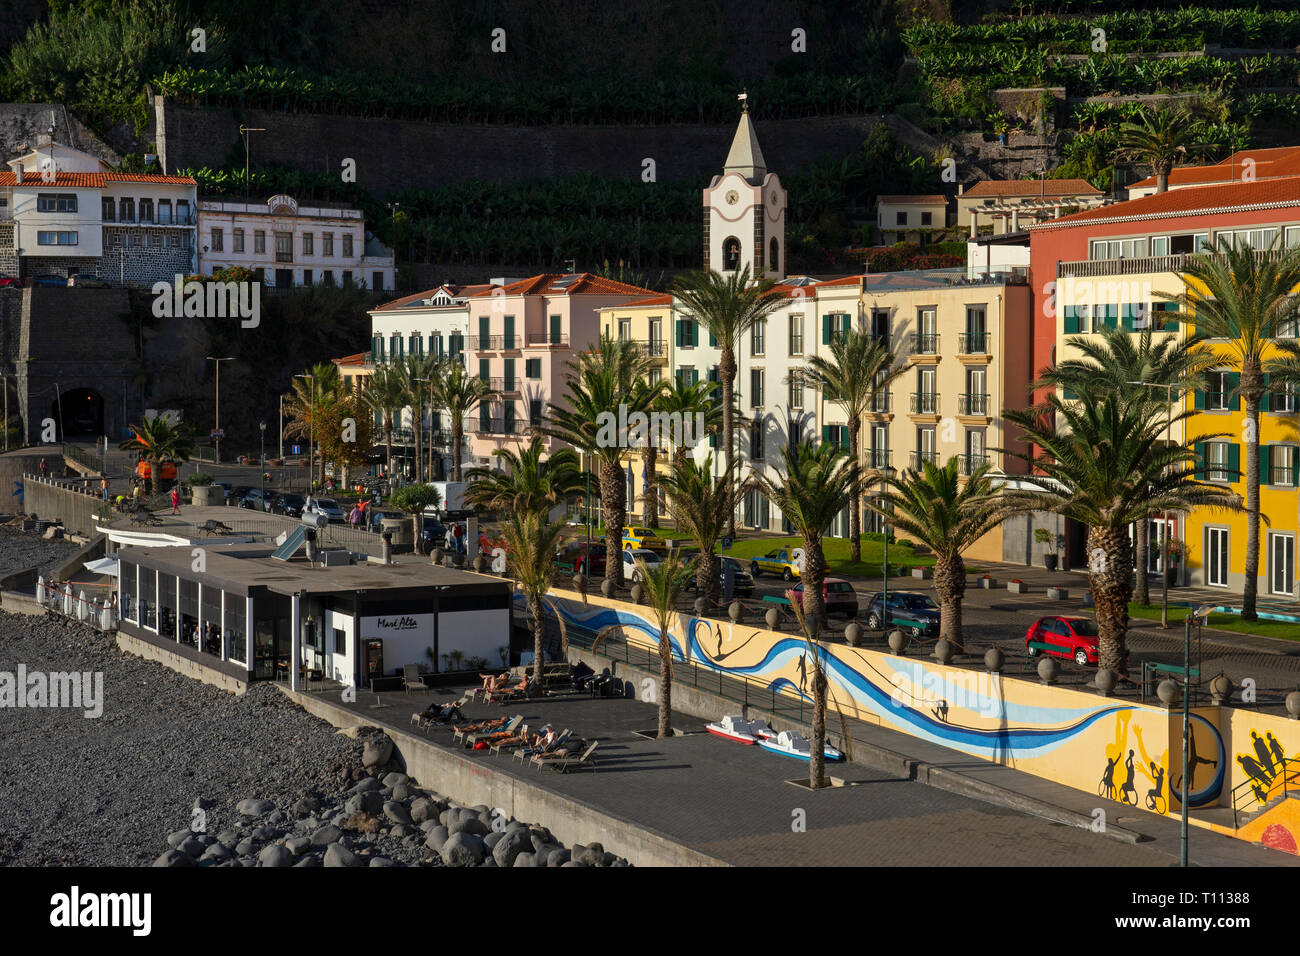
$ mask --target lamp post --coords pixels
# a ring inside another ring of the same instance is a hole
[[[208,360],[214,361],[216,370],[215,379],[215,409],[214,422],[214,464],[220,464],[220,449],[219,386],[219,373],[221,361],[233,361],[233,357],[220,357],[207,356]]]
[[[1160,568],[1162,579],[1162,605],[1161,626],[1164,630],[1169,628],[1168,615],[1168,565],[1169,561],[1168,544],[1168,512],[1162,513],[1161,538],[1161,553]],[[1184,388],[1180,385],[1129,381],[1127,384],[1145,387],[1162,388],[1166,390],[1167,402],[1166,445],[1171,444],[1172,407],[1173,409],[1172,392],[1176,387],[1180,392]],[[1141,573],[1145,575],[1147,567],[1147,555],[1141,555]]]
[[[259,461],[259,465],[261,493],[261,500],[265,503],[265,438],[266,424],[264,420],[259,423],[259,428],[261,436],[261,449]]]
[[[1186,615],[1184,622],[1183,706],[1182,727],[1182,774],[1180,800],[1181,808],[1180,851],[1180,866],[1184,868],[1188,867],[1188,837],[1189,809],[1188,805],[1190,732],[1190,660],[1191,626],[1194,619],[1201,625],[1212,610],[1213,605],[1201,605],[1192,613]]]
[[[298,373],[293,377],[308,379],[310,383],[309,440],[309,474],[308,495],[314,490],[314,417],[315,391],[314,376],[309,373]]]
[[[245,193],[247,194],[249,190],[249,138],[248,134],[252,132],[265,131],[265,128],[251,128],[241,125],[238,130],[244,140],[245,150]]]

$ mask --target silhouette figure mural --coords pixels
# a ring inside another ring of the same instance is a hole
[[[1134,751],[1130,749],[1125,763],[1126,777],[1121,793],[1121,802],[1137,806],[1137,791],[1135,783]]]
[[[1161,798],[1166,772],[1167,752],[1153,756],[1146,751],[1140,726],[1132,721],[1132,712],[1116,714],[1114,742],[1106,747],[1106,763],[1098,787],[1098,795],[1134,807],[1139,806],[1138,781],[1139,773],[1153,784],[1147,793],[1146,808],[1165,812],[1164,802]],[[1124,773],[1123,784],[1117,784],[1115,775],[1122,762]],[[1129,746],[1130,730],[1137,747]]]
[[[1252,743],[1253,755],[1246,753],[1237,754],[1235,759],[1250,778],[1252,791],[1258,803],[1263,804],[1269,800],[1272,789],[1283,776],[1288,774],[1285,753],[1280,743],[1271,732],[1267,732],[1263,738],[1253,729],[1250,733]],[[1286,777],[1293,780],[1294,773]]]
[[[1114,775],[1118,757],[1108,758],[1098,789],[1098,795],[1114,800]]]
[[[1192,731],[1188,736],[1188,765],[1191,771],[1191,778],[1189,782],[1189,789],[1195,785],[1197,767],[1202,764],[1217,768],[1218,760],[1200,756],[1197,751],[1197,736],[1195,732],[1195,720],[1205,720],[1197,716],[1193,716],[1193,726]],[[1179,777],[1172,785],[1172,792],[1181,794],[1182,778],[1181,772]]]
[[[1154,782],[1154,786],[1146,793],[1145,804],[1147,809],[1160,813],[1165,813],[1167,809],[1167,802],[1163,794],[1163,784],[1165,773],[1165,769],[1152,761],[1149,765]]]

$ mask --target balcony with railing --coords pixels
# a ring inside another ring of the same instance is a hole
[[[866,468],[872,470],[886,470],[891,468],[892,450],[887,448],[870,448],[865,450],[864,455]]]
[[[960,474],[968,476],[973,475],[978,469],[990,463],[988,455],[980,455],[964,454],[959,456],[960,464]]]
[[[499,418],[493,418],[488,420],[476,419],[473,426],[474,434],[479,435],[513,435],[520,433],[520,423],[516,420],[507,420]]]
[[[989,416],[989,397],[988,393],[959,393],[958,410],[959,415],[976,416]]]
[[[467,348],[474,351],[498,351],[502,349],[504,337],[501,335],[489,335],[485,336],[477,335],[469,335],[467,338]]]
[[[938,457],[936,452],[912,451],[910,458],[910,466],[912,470],[921,471],[924,463],[927,462],[933,465],[938,465]]]
[[[868,400],[865,409],[866,413],[885,414],[892,412],[891,404],[892,393],[887,391],[873,394]]]
[[[569,336],[567,331],[559,332],[527,332],[525,338],[527,347],[569,347]]]
[[[1057,262],[1057,278],[1084,278],[1123,275],[1136,275],[1152,273],[1184,273],[1193,253],[1180,253],[1171,255]],[[1258,262],[1264,262],[1276,259],[1289,250],[1261,250],[1254,253]],[[1213,257],[1218,258],[1220,254],[1214,253]]]
[[[982,355],[991,354],[991,335],[986,332],[970,332],[966,333],[959,333],[958,340],[959,347],[958,354],[963,355]]]
[[[635,340],[635,344],[639,355],[653,359],[666,359],[667,355],[667,350],[666,341],[662,339],[655,339],[651,340]]]
[[[936,392],[918,392],[910,394],[909,410],[911,414],[920,414],[933,415],[938,413],[940,395]]]
[[[938,333],[911,333],[911,349],[913,354],[920,355],[937,355],[939,350],[939,343],[940,337]]]

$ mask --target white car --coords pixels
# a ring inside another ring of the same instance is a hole
[[[648,569],[656,568],[661,562],[661,556],[655,552],[647,549],[624,549],[623,554],[624,576],[635,583],[640,581],[642,577],[638,562],[642,560]]]
[[[330,498],[318,498],[312,497],[308,506],[304,508],[304,513],[317,513],[325,515],[330,522],[346,522],[346,515],[334,499]]]

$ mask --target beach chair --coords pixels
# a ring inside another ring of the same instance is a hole
[[[513,750],[525,745],[529,731],[529,726],[525,724],[520,727],[518,731],[504,738],[493,741],[489,748],[490,755],[497,756],[504,750]]]
[[[466,747],[472,747],[481,741],[486,741],[490,742],[497,739],[502,739],[514,735],[516,731],[522,724],[523,714],[515,716],[503,726],[465,734],[463,738]]]
[[[596,767],[594,756],[599,741],[593,741],[579,753],[575,751],[562,757],[544,758],[538,761],[538,765],[541,770],[551,769],[561,773],[566,773],[572,769],[586,768],[594,771]]]
[[[454,732],[454,740],[464,741],[469,735],[494,733],[503,729],[511,721],[504,717],[480,721],[453,728]],[[522,715],[518,716],[517,720],[522,721]]]
[[[419,672],[418,665],[412,664],[408,664],[403,666],[403,687],[405,693],[409,693],[411,689],[416,688],[426,691],[430,689],[429,685],[424,682],[422,676]]]
[[[442,704],[433,704],[424,711],[416,712],[411,715],[411,723],[416,725],[418,729],[425,731],[448,724],[451,718],[443,718],[439,716],[430,716],[427,711],[435,709],[439,710],[448,705]],[[451,706],[458,708],[463,707],[469,700],[468,694],[452,702]]]
[[[571,735],[571,731],[566,728],[555,739],[549,746],[543,748],[523,747],[515,751],[514,757],[520,760],[521,763],[541,753],[545,753],[550,752],[561,747],[566,739]]]
[[[528,763],[535,767],[539,767],[548,761],[563,759],[575,753],[581,752],[588,744],[587,739],[571,737],[563,742],[557,741],[556,745],[542,753],[536,753],[529,758]]]

